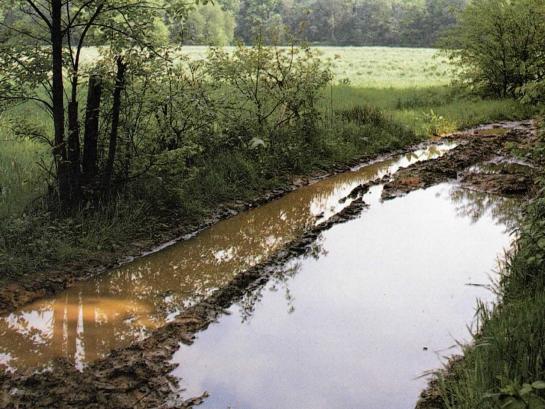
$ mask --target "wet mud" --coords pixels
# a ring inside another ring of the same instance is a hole
[[[452,137],[460,141],[460,145],[443,156],[437,159],[419,162],[397,172],[389,182],[385,184],[382,196],[383,200],[390,200],[415,190],[425,188],[445,181],[459,179],[462,184],[483,192],[502,195],[528,195],[533,193],[535,172],[530,164],[514,164],[509,162],[513,146],[531,143],[535,136],[535,130],[530,122],[524,122],[517,127],[510,129],[495,128],[487,129],[481,133],[472,132],[463,134],[456,134]],[[488,167],[472,169],[477,164],[487,164]],[[492,158],[496,159],[496,163],[488,163]],[[503,164],[502,159],[506,160]]]

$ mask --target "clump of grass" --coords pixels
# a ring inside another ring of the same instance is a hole
[[[0,219],[22,212],[29,202],[44,193],[45,179],[43,170],[38,166],[38,162],[42,160],[47,160],[47,149],[42,145],[30,140],[22,140],[0,135],[0,143],[1,147],[0,152]]]

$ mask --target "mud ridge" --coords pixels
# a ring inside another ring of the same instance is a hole
[[[533,177],[533,168],[529,166],[523,166],[513,167],[508,164],[504,166],[498,165],[497,172],[489,173],[469,169],[473,166],[487,161],[495,157],[510,157],[509,144],[519,144],[527,142],[536,136],[533,128],[515,128],[503,133],[492,133],[467,139],[458,146],[439,158],[416,163],[406,168],[400,170],[394,174],[392,180],[385,184],[382,196],[382,200],[389,200],[406,194],[415,190],[429,187],[436,184],[450,180],[460,179],[461,183],[479,190],[494,194],[517,195],[530,194],[534,188]]]

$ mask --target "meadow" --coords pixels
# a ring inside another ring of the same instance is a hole
[[[445,56],[435,49],[429,48],[373,47],[337,47],[319,46],[314,48],[325,62],[330,64],[336,82],[363,88],[416,88],[448,85],[453,77],[452,68]],[[209,47],[203,46],[183,46],[182,53],[194,61],[206,59]],[[100,55],[97,47],[87,47],[84,52],[82,58],[84,62],[92,62]],[[233,50],[235,47],[223,47],[227,50]]]

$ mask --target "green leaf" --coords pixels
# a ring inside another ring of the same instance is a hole
[[[517,400],[514,398],[508,398],[501,406],[502,409],[526,409],[526,405],[523,401],[519,400]]]
[[[519,392],[520,396],[524,396],[528,394],[533,392],[533,389],[531,385],[527,383],[524,383],[522,386],[522,387]]]
[[[544,381],[539,380],[534,382],[530,385],[535,389],[539,389],[537,390],[545,389],[545,381]]]

